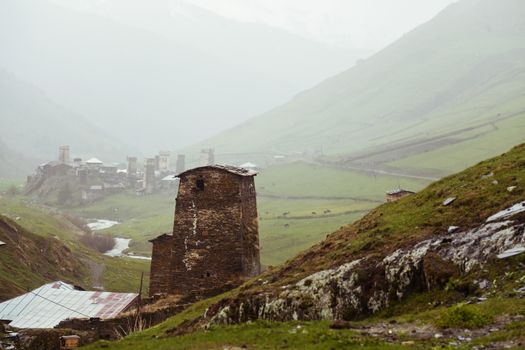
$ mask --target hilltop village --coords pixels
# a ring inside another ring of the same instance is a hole
[[[153,157],[147,158],[141,163],[136,156],[128,156],[125,162],[108,164],[95,157],[85,160],[79,157],[71,157],[71,150],[69,146],[59,146],[57,159],[38,166],[33,174],[27,177],[25,189],[25,194],[43,198],[56,196],[57,204],[85,204],[125,190],[132,190],[138,195],[147,195],[159,192],[174,193],[178,186],[178,179],[175,175],[184,172],[186,168],[186,157],[182,154],[177,155],[175,167],[171,167],[170,160],[171,153],[167,151],[161,151]],[[214,165],[214,149],[204,149],[201,153],[201,165]]]

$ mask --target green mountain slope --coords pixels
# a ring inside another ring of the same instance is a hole
[[[36,160],[32,160],[12,150],[3,143],[0,138],[0,178],[4,178],[13,179],[22,178],[26,175],[32,172],[36,163]]]
[[[11,155],[5,150],[6,163],[0,164],[0,176],[4,173],[23,177],[26,173],[20,173],[28,168],[24,164],[24,157],[19,158],[19,164],[14,160],[13,152],[20,153],[26,157],[40,161],[54,159],[58,156],[58,145],[70,145],[72,154],[86,157],[97,155],[102,158],[109,158],[115,160],[123,160],[129,148],[99,129],[78,115],[58,105],[51,100],[40,90],[32,85],[19,80],[14,76],[0,69],[0,138],[5,144],[4,150],[8,147],[12,150]],[[32,168],[36,167],[37,163],[33,163]]]
[[[107,257],[81,243],[80,239],[84,232],[75,225],[71,216],[63,215],[55,209],[44,208],[27,202],[24,198],[0,195],[0,240],[7,244],[0,247],[0,300],[5,300],[52,281],[61,280],[89,289],[102,287],[109,291],[123,292],[138,291],[142,272],[145,274],[146,287],[149,273],[149,261]]]
[[[492,140],[508,136],[508,143],[497,145],[476,145],[482,152],[461,154],[458,167],[463,168],[466,163],[492,156],[515,144],[524,140],[525,100],[523,94],[525,83],[525,3],[518,0],[463,0],[450,6],[432,20],[409,33],[392,45],[353,68],[297,96],[290,102],[207,141],[195,149],[207,146],[216,147],[218,152],[262,152],[287,153],[309,150],[322,150],[327,154],[349,154],[348,161],[386,164],[404,158],[474,139]]]
[[[72,251],[69,247],[57,239],[38,236],[24,229],[14,221],[4,216],[0,216],[0,240],[7,244],[0,248],[0,300],[4,300],[24,293],[33,288],[50,281],[63,279],[80,285],[90,280],[90,271]]]
[[[423,349],[447,346],[454,340],[466,349],[475,344],[495,349],[504,347],[519,348],[525,334],[523,291],[525,276],[523,269],[525,254],[498,260],[498,254],[525,243],[525,143],[500,156],[480,163],[464,171],[436,182],[414,195],[393,203],[381,205],[362,219],[331,234],[325,240],[278,267],[271,269],[234,291],[191,307],[186,311],[161,325],[134,335],[120,342],[95,344],[91,349],[161,349],[184,348],[190,344],[195,348],[218,348],[226,346],[244,346],[262,348],[346,348],[359,345],[375,349],[403,348],[408,345]],[[444,204],[446,198],[457,198],[452,203]],[[328,321],[335,321],[331,330]],[[317,334],[313,339],[309,332]]]

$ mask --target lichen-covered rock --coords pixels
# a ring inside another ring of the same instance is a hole
[[[441,286],[447,282],[452,276],[472,271],[475,267],[481,267],[501,252],[517,245],[525,243],[524,224],[507,220],[502,222],[491,222],[468,231],[444,235],[422,241],[406,249],[399,249],[387,255],[381,259],[368,257],[352,261],[335,268],[318,272],[280,290],[256,295],[244,295],[218,305],[216,310],[208,314],[212,323],[228,324],[263,319],[279,321],[324,319],[331,320],[349,320],[384,309],[393,301],[401,300],[409,294]]]

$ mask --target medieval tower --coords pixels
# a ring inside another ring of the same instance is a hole
[[[260,273],[260,260],[256,198],[254,179],[255,173],[241,168],[214,165],[200,167],[186,171],[178,175],[180,182],[176,205],[173,235],[163,235],[151,241],[153,245],[151,271],[150,294],[185,294],[189,292],[217,288],[228,283],[239,283]]]

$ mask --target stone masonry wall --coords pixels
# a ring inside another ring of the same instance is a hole
[[[227,171],[204,166],[182,174],[177,199],[174,227],[172,269],[173,294],[183,294],[193,291],[221,286],[228,282],[259,272],[257,218],[253,178],[240,176]]]
[[[252,277],[261,273],[260,258],[260,253],[258,229],[258,223],[255,184],[253,177],[243,177],[241,184],[241,207],[242,253],[243,276]]]
[[[172,283],[173,282],[172,275],[172,254],[173,236],[165,234],[149,241],[153,243],[150,276],[150,286],[149,293],[151,297],[158,294],[170,294],[173,288]]]

